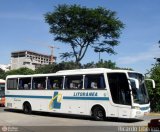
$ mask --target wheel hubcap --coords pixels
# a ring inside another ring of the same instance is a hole
[[[97,113],[98,117],[102,118],[103,116],[102,110],[101,112],[100,109]]]

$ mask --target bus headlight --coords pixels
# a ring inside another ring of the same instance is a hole
[[[136,106],[132,106],[132,109],[140,110],[140,107]]]

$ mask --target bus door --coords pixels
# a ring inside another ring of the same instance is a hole
[[[131,113],[131,96],[130,92],[129,85],[127,77],[125,73],[108,73],[107,76],[108,76],[108,80],[111,96],[110,95],[111,99],[111,103],[113,108],[113,113],[114,111],[116,116],[122,118],[126,118],[130,117]]]

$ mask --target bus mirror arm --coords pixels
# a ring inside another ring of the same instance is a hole
[[[132,86],[135,88],[139,89],[139,81],[137,79],[133,78],[129,78],[129,80]]]
[[[145,81],[151,81],[152,83],[153,88],[155,88],[155,81],[152,79],[145,79]]]

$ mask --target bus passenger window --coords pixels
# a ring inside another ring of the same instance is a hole
[[[44,89],[43,85],[44,84],[38,83],[37,87],[39,88],[37,89]]]
[[[104,75],[102,74],[98,74],[94,75],[86,75],[85,78],[85,89],[104,89],[105,87]]]
[[[96,89],[97,89],[97,82],[91,82],[91,88]]]
[[[41,90],[46,88],[46,77],[34,77],[33,80],[33,87],[32,85],[33,88],[31,89],[36,89]]]
[[[62,89],[63,87],[63,77],[58,77],[54,76],[56,77],[52,76],[54,77],[48,77],[47,88],[48,89]]]
[[[7,89],[10,90],[17,90],[18,79],[16,78],[12,79],[8,79],[7,82]]]
[[[18,84],[19,90],[27,90],[31,88],[31,78],[19,78],[19,86]]]
[[[82,89],[83,85],[83,76],[81,75],[77,76],[66,76],[65,81],[65,89]]]
[[[24,84],[24,89],[29,89],[28,84]]]

